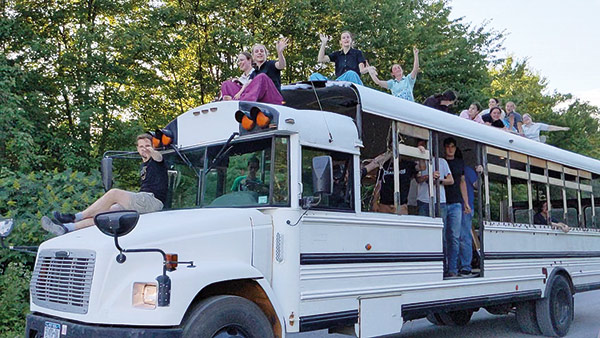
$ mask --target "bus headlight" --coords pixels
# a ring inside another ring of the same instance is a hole
[[[157,301],[157,287],[156,283],[147,283],[137,282],[133,284],[132,305],[135,307],[147,309],[155,309]]]

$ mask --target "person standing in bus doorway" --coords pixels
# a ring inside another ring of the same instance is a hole
[[[455,103],[457,98],[455,93],[451,90],[447,90],[442,94],[436,94],[429,97],[422,103],[426,106],[449,113],[449,106]]]
[[[439,167],[432,171],[434,185],[437,182],[439,182],[440,194],[440,210],[435,210],[435,216],[442,217],[445,223],[446,209],[446,198],[444,186],[453,185],[453,178],[448,164],[444,158],[439,158]],[[430,198],[429,189],[429,163],[423,163],[420,160],[422,172],[418,173],[416,178],[417,186],[417,202],[418,214],[421,216],[430,216],[429,209]],[[426,147],[426,141],[420,140],[418,143],[419,146]],[[434,204],[436,204],[435,197],[434,195]]]
[[[74,214],[68,213],[52,212],[56,222],[46,216],[42,216],[41,223],[43,229],[56,235],[61,235],[68,232],[88,227],[94,224],[94,216],[100,213],[115,210],[132,209],[144,214],[161,210],[165,204],[168,188],[167,167],[163,160],[162,154],[152,147],[152,136],[148,134],[137,135],[137,150],[142,159],[140,174],[141,184],[140,191],[136,193],[113,188],[107,192],[86,209]]]
[[[462,215],[460,235],[458,262],[459,275],[466,277],[472,276],[472,266],[471,266],[473,250],[472,225],[472,220],[474,212],[474,190],[476,187],[478,179],[478,173],[482,172],[483,168],[479,164],[474,170],[471,166],[464,165],[464,175],[468,198],[468,203],[470,208],[470,212],[466,212]],[[460,155],[460,151],[457,150],[455,156],[462,158]]]
[[[447,213],[444,231],[446,246],[446,258],[448,266],[447,272],[445,276],[450,278],[458,276],[458,258],[460,239],[460,233],[463,211],[465,214],[471,212],[467,193],[466,182],[464,174],[464,161],[456,156],[458,150],[456,140],[450,136],[444,140],[445,158],[450,168],[453,178],[453,184],[446,187],[446,203]]]
[[[414,61],[413,68],[410,74],[405,76],[402,67],[398,64],[394,64],[391,68],[392,79],[386,81],[380,80],[377,76],[377,69],[373,66],[367,67],[369,74],[374,82],[385,89],[389,89],[394,96],[414,102],[413,89],[419,69],[419,50],[414,46],[413,51]]]
[[[341,33],[340,42],[341,50],[325,55],[325,49],[330,37],[324,34],[320,34],[321,45],[318,54],[317,62],[322,63],[335,62],[335,74],[338,81],[346,81],[362,85],[364,85],[359,75],[367,72],[366,60],[360,50],[353,48],[354,42],[352,34],[347,30]],[[328,78],[319,73],[313,73],[308,79],[312,81],[327,81]]]

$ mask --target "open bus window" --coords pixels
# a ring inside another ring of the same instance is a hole
[[[529,223],[529,197],[528,184],[527,161],[527,156],[514,152],[510,152],[510,168],[511,190],[512,207],[514,220],[515,223]]]
[[[319,156],[331,156],[333,163],[333,190],[332,194],[323,196],[319,204],[313,207],[314,208],[345,210],[354,210],[353,187],[353,166],[352,155],[344,153],[307,147],[302,147],[302,184],[303,188],[302,197],[308,197],[313,196],[312,175],[312,158]]]
[[[506,165],[507,152],[497,149],[491,147],[487,147],[487,166],[488,174],[486,188],[486,200],[489,204],[489,213],[485,217],[491,221],[502,222],[510,222],[509,215],[509,201],[507,177],[508,173]]]
[[[233,143],[231,150],[220,156],[211,170],[205,174],[205,180],[202,205],[209,207],[227,207],[280,205],[288,203],[287,138],[269,138]],[[222,145],[208,148],[208,159],[210,164],[221,149]]]

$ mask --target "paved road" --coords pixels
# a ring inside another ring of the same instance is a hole
[[[457,327],[435,326],[429,323],[426,319],[422,319],[405,323],[400,334],[387,337],[402,338],[406,337],[417,338],[432,338],[436,337],[453,338],[478,337],[513,338],[531,338],[536,336],[523,334],[520,330],[513,315],[497,316],[491,315],[484,310],[480,310],[474,314],[472,319],[466,327]],[[575,318],[566,337],[579,338],[600,338],[600,290],[575,295]],[[293,338],[315,338],[319,337],[336,338],[346,338],[350,336],[338,335],[329,335],[325,331],[320,331],[288,335]]]

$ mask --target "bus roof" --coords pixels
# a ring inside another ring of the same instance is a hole
[[[363,112],[407,123],[497,147],[552,161],[569,166],[600,174],[600,161],[592,158],[546,144],[534,141],[518,135],[508,133],[500,129],[484,125],[413,102],[398,98],[384,92],[367,87],[346,82],[329,81],[326,85],[320,84],[319,89],[313,88],[307,83],[284,86],[284,91],[296,91],[300,89],[305,96],[314,91],[313,98],[318,91],[319,97],[337,96],[339,101],[345,101],[338,96],[347,95],[349,100],[358,98]],[[283,95],[287,100],[292,95]],[[327,92],[336,94],[327,94]]]

